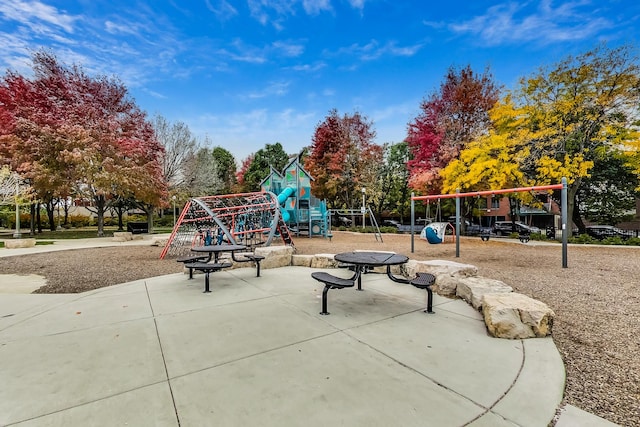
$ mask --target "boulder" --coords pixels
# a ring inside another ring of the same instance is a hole
[[[294,248],[290,246],[269,246],[265,247],[260,247],[255,249],[254,254],[266,257],[261,263],[261,268],[265,269],[282,267],[291,265],[292,256],[294,251]]]
[[[432,287],[432,291],[442,296],[449,297],[455,297],[457,293],[457,288],[459,281],[458,277],[451,276],[447,274],[436,275],[436,282]]]
[[[476,276],[478,270],[476,266],[444,260],[437,260],[423,261],[409,260],[407,263],[401,266],[401,274],[409,278],[415,277],[418,272],[429,273],[436,276],[436,282],[432,289],[433,291],[442,296],[451,297],[455,297],[458,283],[461,278]]]
[[[490,334],[495,337],[513,339],[518,339],[538,337],[544,337],[551,334],[555,313],[544,303],[533,299],[525,295],[511,292],[512,293],[490,293],[484,294],[482,307],[485,323]]]
[[[166,237],[162,237],[164,238],[156,238],[152,239],[151,246],[165,247],[167,244],[169,239]]]
[[[445,275],[456,277],[469,277],[476,276],[478,271],[477,267],[472,265],[459,263],[445,260],[435,260],[423,261],[409,260],[404,266],[407,277],[415,277],[418,272],[430,273],[436,276]]]
[[[315,257],[312,255],[294,255],[296,254],[292,255],[291,264],[293,266],[295,266],[310,267],[313,259]]]
[[[113,235],[113,241],[120,242],[130,241],[133,240],[133,233],[131,232],[114,232]]]
[[[505,293],[512,292],[513,288],[507,285],[502,281],[480,277],[465,277],[463,278],[459,278],[456,290],[456,295],[469,303],[477,310],[481,309],[484,295],[490,293]]]
[[[19,239],[8,239],[4,240],[4,245],[6,249],[11,249],[28,248],[36,246],[36,238],[21,238]]]
[[[329,254],[323,253],[325,254],[317,254],[313,256],[310,267],[313,268],[318,268],[322,269],[327,268],[337,268],[339,264],[334,258],[334,254]]]

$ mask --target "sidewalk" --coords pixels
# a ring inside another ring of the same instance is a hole
[[[260,278],[255,276],[255,268],[244,268],[212,274],[212,293],[203,294],[203,277],[175,274],[142,280],[80,294],[52,295],[3,295],[0,299],[0,425],[56,426],[85,425],[186,426],[215,425],[311,426],[322,425],[373,426],[547,426],[556,413],[564,388],[564,366],[552,339],[504,340],[489,337],[480,314],[463,301],[434,296],[434,315],[424,314],[425,291],[391,282],[385,275],[367,274],[363,280],[364,291],[334,290],[329,293],[329,316],[319,316],[322,285],[310,278],[311,269],[302,266],[263,270]],[[614,425],[568,405],[556,423],[557,427]]]

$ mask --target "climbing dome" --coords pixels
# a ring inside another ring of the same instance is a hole
[[[255,192],[201,197],[190,199],[184,206],[166,245],[161,254],[161,259],[167,255],[174,256],[188,255],[192,247],[209,245],[230,244],[241,244],[251,248],[260,245],[269,246],[276,235],[280,236],[286,244],[293,245],[288,228],[282,219],[277,198],[272,192]]]

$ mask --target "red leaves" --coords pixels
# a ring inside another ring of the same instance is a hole
[[[22,172],[40,186],[35,188],[38,193],[80,193],[83,189],[92,188],[92,194],[112,194],[133,197],[146,203],[158,203],[166,191],[158,161],[163,149],[156,140],[151,126],[146,120],[146,116],[128,96],[127,89],[115,79],[102,76],[90,78],[79,66],[67,67],[59,63],[55,56],[45,50],[33,54],[34,81],[12,73],[7,73],[0,83],[0,153],[12,161],[13,168]]]
[[[374,181],[376,168],[382,162],[382,148],[372,142],[376,132],[372,129],[372,123],[366,118],[357,113],[340,117],[334,108],[325,120],[317,126],[313,137],[310,155],[305,159],[305,168],[315,179],[312,183],[312,193],[317,197],[326,199],[335,207],[353,207],[359,199],[356,197],[362,187]]]
[[[412,187],[419,191],[438,192],[440,185],[439,171],[455,158],[467,144],[486,130],[489,124],[488,112],[498,100],[499,90],[493,82],[492,76],[486,71],[481,75],[475,74],[471,68],[468,66],[460,71],[450,67],[438,94],[434,92],[428,100],[423,101],[420,115],[408,124],[408,134],[406,140],[414,157],[408,164],[411,174]]]

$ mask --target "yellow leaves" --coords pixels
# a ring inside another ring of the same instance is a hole
[[[538,160],[536,169],[539,174],[542,181],[541,184],[558,183],[562,177],[566,177],[568,184],[571,184],[579,178],[590,176],[589,171],[594,165],[593,161],[585,160],[583,154],[578,154],[571,156],[565,155],[562,161],[556,159],[548,156],[544,156]]]
[[[463,191],[472,191],[498,189],[525,185],[525,177],[521,169],[521,163],[529,154],[529,150],[525,145],[521,145],[519,138],[513,137],[507,133],[499,134],[493,131],[488,134],[470,143],[466,149],[461,151],[459,159],[452,161],[440,172],[443,179],[443,192],[452,192],[459,188]]]

